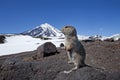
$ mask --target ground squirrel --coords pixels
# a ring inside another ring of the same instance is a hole
[[[83,46],[79,40],[78,39],[76,29],[72,26],[66,26],[64,27],[63,27],[61,31],[62,31],[62,32],[65,36],[65,50],[67,51],[68,59],[69,59],[68,63],[72,63],[76,66],[75,67],[68,71],[64,71],[64,73],[68,73],[72,72],[72,71],[84,66],[85,66],[85,58],[86,54]]]

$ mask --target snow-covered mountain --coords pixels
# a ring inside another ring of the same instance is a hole
[[[109,37],[98,35],[93,35],[95,36],[90,36],[89,39],[94,40],[102,40],[102,41],[108,38]]]
[[[113,35],[108,37],[104,36],[97,35],[93,36],[91,36],[87,39],[96,39],[94,40],[98,39],[103,40],[113,38],[115,42],[116,41],[119,39],[120,39],[120,34],[115,34]]]
[[[108,38],[113,38],[115,41],[119,39],[120,39],[120,34],[116,34],[111,36]]]
[[[40,24],[42,25],[38,26],[35,28],[31,30],[26,31],[20,34],[29,35],[35,37],[41,37],[39,36],[48,37],[60,37],[64,36],[62,32],[51,25],[47,23],[43,23],[45,24]]]
[[[77,35],[79,40],[84,40],[89,39],[89,36],[79,35]]]

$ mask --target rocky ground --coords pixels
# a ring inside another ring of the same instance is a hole
[[[40,59],[37,59],[36,56],[37,51],[26,52],[18,54],[5,56],[1,56],[0,59],[0,80],[120,80],[120,41],[112,42],[105,42],[98,41],[94,42],[82,42],[83,46],[84,45],[86,52],[86,61],[85,61],[88,66],[81,68],[68,74],[63,73],[64,70],[69,70],[73,67],[75,67],[71,64],[68,64],[67,61],[67,56],[65,50],[61,48],[57,48],[57,49],[59,53],[55,55],[48,56]]]

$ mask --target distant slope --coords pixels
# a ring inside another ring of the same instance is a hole
[[[120,39],[120,34],[116,34],[109,37],[110,38],[114,38],[112,39],[116,40]]]

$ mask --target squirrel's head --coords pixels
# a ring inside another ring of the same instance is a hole
[[[76,29],[72,26],[67,26],[63,27],[61,31],[62,31],[62,33],[66,36],[76,36],[77,34]]]

